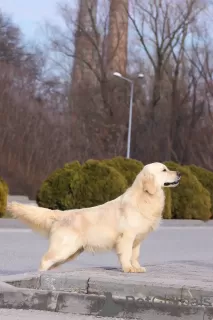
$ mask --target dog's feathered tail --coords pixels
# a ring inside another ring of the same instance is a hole
[[[19,219],[25,223],[33,230],[38,232],[43,235],[47,237],[52,226],[54,222],[58,220],[60,214],[56,211],[31,205],[23,204],[15,202],[12,202],[7,205],[7,210],[14,218],[18,218]]]

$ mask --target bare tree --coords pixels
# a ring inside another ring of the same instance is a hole
[[[43,55],[40,52],[34,51],[29,52],[23,48],[21,54],[10,60],[1,59],[0,64],[1,71],[0,76],[0,134],[1,138],[0,145],[1,156],[0,161],[0,175],[4,177],[8,183],[11,192],[20,192],[35,197],[36,192],[44,178],[57,167],[70,159],[71,142],[68,136],[68,123],[62,119],[58,106],[59,102],[65,104],[66,100],[63,97],[63,90],[61,88],[61,99],[58,98],[59,88],[55,88],[56,84],[47,84],[47,79],[42,78]],[[7,38],[8,28],[2,28],[1,32],[5,31],[3,38],[5,44],[11,40]],[[14,48],[10,48],[12,57],[16,48],[14,43]],[[17,38],[18,48],[22,45]],[[0,48],[0,52],[3,52],[4,44]],[[13,31],[13,24],[9,26]],[[39,95],[43,97],[40,100]],[[61,122],[58,120],[61,116]],[[12,40],[16,43],[15,39]]]
[[[77,11],[68,5],[60,5],[59,13],[64,23],[64,28],[47,24],[47,46],[41,50],[36,48],[28,49],[22,43],[20,30],[4,14],[0,14],[0,137],[0,175],[4,177],[9,184],[10,189],[27,194],[34,197],[42,181],[54,170],[73,160],[85,161],[89,158],[101,159],[126,154],[126,150],[130,89],[130,85],[118,78],[112,77],[112,60],[119,51],[122,32],[118,33],[110,55],[107,52],[109,16],[109,8],[103,7],[98,16],[98,22],[94,19],[93,8],[87,7],[90,30],[76,19]],[[128,77],[133,79],[139,70],[146,75],[144,82],[135,82],[133,108],[132,142],[131,157],[147,162],[173,160],[184,164],[193,163],[213,170],[212,103],[213,88],[212,84],[213,68],[211,60],[213,50],[208,21],[211,4],[196,0],[180,1],[134,0],[135,6],[123,7],[131,23]],[[73,83],[73,62],[77,58],[79,62],[77,72],[84,71],[78,83]],[[79,31],[82,38],[81,49],[76,51],[77,44],[76,35]],[[87,54],[90,49],[93,56]]]
[[[152,82],[150,91],[148,88],[149,96],[149,104],[147,110],[143,116],[140,133],[138,131],[138,140],[143,136],[145,141],[156,141],[151,145],[142,147],[146,150],[145,155],[146,161],[172,159],[179,162],[186,161],[188,149],[193,135],[193,130],[196,126],[203,109],[203,101],[198,100],[198,89],[201,75],[195,71],[192,64],[192,60],[187,57],[192,47],[189,47],[189,40],[196,25],[198,20],[204,15],[207,4],[202,1],[192,0],[184,2],[172,1],[159,1],[151,0],[149,1],[135,1],[135,12],[129,12],[129,17],[136,35],[141,43],[142,55],[146,57],[149,68],[148,76]],[[190,127],[190,132],[186,133],[185,126]],[[181,142],[185,139],[185,143]]]
[[[113,78],[112,67],[110,67],[119,47],[122,35],[119,28],[113,48],[109,53],[107,49],[109,45],[109,35],[108,31],[109,17],[109,8],[103,6],[99,14],[97,23],[93,13],[93,7],[88,7],[87,17],[89,21],[90,28],[83,22],[76,19],[76,11],[70,5],[59,5],[59,13],[63,20],[66,27],[64,29],[51,25],[47,25],[47,32],[49,39],[51,53],[56,53],[53,56],[54,61],[62,71],[67,70],[66,74],[67,78],[70,83],[69,102],[71,130],[72,138],[76,147],[73,151],[75,155],[78,159],[84,160],[89,157],[94,156],[99,158],[104,156],[108,157],[120,154],[125,154],[125,149],[130,89],[128,85],[117,79]],[[81,80],[78,83],[73,81],[77,78]],[[91,151],[91,145],[95,147]],[[73,76],[78,73],[78,77]]]

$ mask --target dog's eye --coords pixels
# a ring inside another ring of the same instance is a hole
[[[166,172],[168,170],[164,169],[163,172]]]

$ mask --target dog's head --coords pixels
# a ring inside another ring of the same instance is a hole
[[[157,190],[163,187],[175,187],[178,185],[181,178],[181,174],[177,171],[172,171],[167,168],[164,164],[160,163],[156,162],[158,163],[152,163],[145,166],[144,167],[141,173],[141,179],[144,191],[149,193],[150,194],[154,194],[158,191]]]

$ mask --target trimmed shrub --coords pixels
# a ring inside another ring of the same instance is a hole
[[[177,163],[171,162],[165,162],[165,164],[169,169],[174,170],[178,170],[182,174],[181,180],[179,186],[169,189],[171,190],[172,206],[172,218],[177,219],[199,219],[205,221],[209,219],[211,215],[210,211],[211,209],[211,201],[210,194],[198,180],[195,175],[193,175],[189,168],[183,167]]]
[[[70,184],[69,182],[72,178],[72,171],[69,169],[61,168],[63,169],[58,169],[51,174],[42,184],[37,194],[36,201],[38,205],[42,207],[51,209],[56,210],[56,209],[65,210],[69,207],[69,197],[73,198],[71,194],[70,196]]]
[[[37,196],[37,202],[39,206],[42,206],[47,208],[65,210],[96,206],[114,199],[120,195],[126,190],[127,186],[125,178],[116,170],[99,161],[93,160],[89,160],[83,165],[75,163],[65,165],[63,169],[58,169],[54,172],[45,180],[40,189]]]
[[[63,168],[59,168],[55,170],[52,174],[50,174],[47,178],[42,184],[37,194],[36,201],[39,206],[55,210],[55,209],[66,210],[67,206],[69,206],[69,190],[70,188],[69,183],[69,179],[71,179],[72,174],[72,170],[76,170],[77,173],[80,168],[81,170],[81,166],[78,160],[70,163],[66,163]]]
[[[102,163],[104,163],[111,167],[115,168],[118,172],[124,176],[127,182],[128,187],[130,187],[134,181],[139,172],[142,170],[144,166],[143,163],[137,160],[133,159],[129,159],[121,157],[117,157],[110,159],[102,160]]]
[[[164,210],[162,215],[163,219],[171,219],[172,217],[172,205],[171,192],[170,188],[164,188],[165,198],[165,205]]]
[[[187,166],[191,171],[197,178],[202,185],[209,191],[211,199],[211,212],[213,215],[213,172],[203,168],[194,165],[191,165]]]
[[[65,169],[76,169],[81,168],[81,163],[80,165],[79,161],[74,161],[70,163],[66,163],[64,166]]]
[[[115,169],[105,164],[95,160],[88,160],[82,167],[82,183],[79,184],[78,192],[79,202],[78,206],[82,208],[83,207],[88,207],[102,204],[106,202],[114,199],[121,195],[127,188],[127,184],[125,178]]]
[[[1,178],[0,179],[0,217],[3,217],[6,211],[7,203],[7,199],[9,190],[7,185],[5,181]]]

